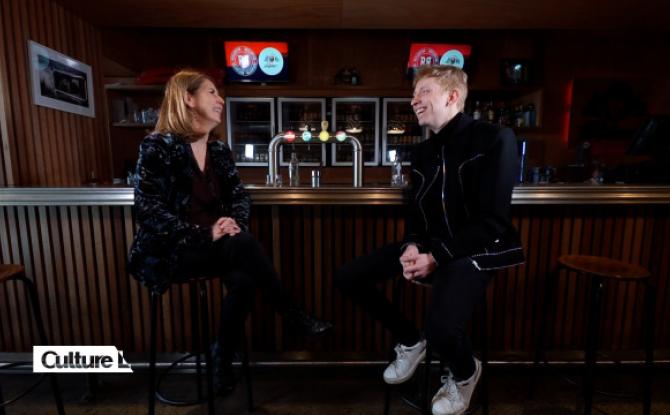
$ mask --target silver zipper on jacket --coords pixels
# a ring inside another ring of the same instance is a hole
[[[450,237],[453,238],[453,234],[452,234],[448,220],[445,199],[445,195],[446,173],[446,162],[444,154],[444,145],[441,149],[442,161],[442,170],[443,174],[442,191],[441,196],[442,194],[442,204],[444,215],[445,221]]]
[[[418,189],[417,193],[415,197],[415,202],[417,202],[424,184],[426,183],[425,177],[420,171],[415,168],[414,167],[413,171],[420,175],[422,180],[421,184]]]
[[[473,157],[461,163],[458,169],[458,174],[459,182],[462,194],[463,194],[464,207],[466,214],[466,216],[470,217],[469,211],[467,207],[467,203],[465,203],[465,195],[462,177],[462,169],[466,163],[470,162],[480,157],[484,156],[484,154],[483,153],[479,153]]]
[[[428,192],[428,191],[433,185],[434,184],[439,173],[439,165],[436,169],[436,171],[432,181],[431,182],[425,189],[424,193],[420,198],[418,202],[419,208],[422,214],[424,220],[425,226],[425,230],[428,231],[428,223],[422,203],[423,199]]]

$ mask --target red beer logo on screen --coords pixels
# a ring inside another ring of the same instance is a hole
[[[270,77],[278,76],[284,68],[285,64],[285,59],[288,54],[288,44],[284,42],[248,41],[225,41],[224,45],[227,56],[227,64],[238,76],[253,78],[265,76]]]
[[[252,49],[243,45],[234,48],[230,55],[230,65],[236,73],[242,76],[248,76],[254,73],[258,66],[258,56]]]
[[[408,68],[417,68],[426,65],[450,65],[463,68],[466,60],[471,55],[471,46],[458,44],[424,44],[412,43],[410,51],[410,58],[408,62]]]
[[[415,52],[411,61],[411,67],[417,67],[427,65],[434,65],[438,63],[439,59],[437,53],[432,48],[428,47],[424,47]]]

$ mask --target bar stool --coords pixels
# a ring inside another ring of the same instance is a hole
[[[558,283],[559,270],[563,269],[576,272],[578,276],[590,278],[591,286],[585,357],[585,368],[583,376],[584,410],[584,415],[590,415],[592,410],[594,387],[594,375],[597,357],[597,350],[600,312],[603,288],[606,282],[616,282],[625,281],[643,284],[645,288],[644,310],[645,374],[643,384],[643,414],[649,415],[651,407],[651,377],[653,365],[654,304],[655,298],[650,278],[650,272],[645,268],[609,258],[583,255],[567,255],[559,257],[557,269],[550,276],[547,286],[537,342],[529,392],[530,398],[534,396],[535,381],[541,360],[544,360],[545,325],[549,309],[549,298],[555,299],[553,294]]]
[[[40,344],[45,345],[49,344],[46,334],[39,305],[37,292],[34,283],[26,277],[23,265],[9,264],[0,264],[0,283],[5,283],[11,281],[19,281],[23,283],[28,294],[34,320],[37,328]],[[4,400],[1,387],[0,388],[0,415],[5,415],[5,407],[17,401],[31,392],[41,383],[44,378],[44,373],[34,384],[18,395],[5,401]],[[55,375],[51,374],[46,374],[49,378],[57,409],[59,415],[64,415],[65,413],[59,386]],[[8,364],[3,367],[5,369],[15,366],[22,362]]]
[[[481,383],[479,391],[482,411],[482,415],[488,415],[489,409],[488,386],[488,366],[487,307],[486,290],[480,303],[481,323],[480,321],[481,349],[480,353],[482,368]],[[431,396],[430,385],[430,373],[432,365],[432,346],[427,341],[424,363],[424,376],[421,394],[421,401],[420,406],[408,400],[405,400],[409,405],[417,409],[421,410],[422,414],[427,415],[431,414],[431,410],[429,397]],[[404,293],[405,286],[403,278],[397,278],[394,282],[392,303],[399,307],[402,303],[402,297]],[[390,409],[391,393],[395,385],[385,384],[385,392],[384,415],[389,415]],[[424,322],[429,312],[429,302],[425,300],[424,313]],[[426,288],[432,288],[432,284],[426,283],[415,283]],[[470,414],[476,412],[476,408],[473,410],[468,409],[465,414]],[[444,371],[444,366],[442,361],[440,361],[440,369]],[[389,365],[394,359],[393,355],[390,359]]]
[[[156,399],[166,404],[176,406],[188,406],[208,402],[208,414],[214,415],[214,409],[213,360],[210,352],[208,290],[207,282],[211,278],[193,278],[183,282],[189,284],[191,303],[191,317],[194,334],[195,350],[176,360],[156,380],[157,330],[157,324],[158,306],[160,302],[161,293],[152,290],[150,296],[151,319],[149,385],[149,414],[154,415]],[[196,376],[197,398],[190,400],[178,400],[167,397],[160,389],[161,383],[171,370],[192,357],[196,357]],[[242,365],[246,383],[248,411],[253,412],[253,402],[247,343],[245,334],[243,332],[244,344]],[[201,362],[201,356],[204,352],[206,367],[206,380],[207,396],[203,397],[201,377],[202,373]]]

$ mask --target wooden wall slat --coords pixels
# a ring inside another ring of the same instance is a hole
[[[92,171],[99,180],[111,180],[111,157],[103,86],[101,37],[99,31],[66,10],[54,0],[32,0],[26,1],[0,0],[0,58],[0,163],[0,185],[35,186],[78,186],[88,181]],[[91,66],[93,74],[93,94],[96,116],[92,118],[38,106],[33,103],[29,58],[28,40],[32,40],[79,60]]]
[[[7,110],[10,106],[8,95],[6,91],[7,79],[6,67],[0,64],[0,186],[8,186],[13,184],[11,177],[11,161],[9,157],[9,146],[6,114]],[[6,47],[6,37],[4,31],[0,29],[0,61],[7,60]],[[5,2],[0,2],[0,24],[3,25],[5,24],[3,17],[7,12]]]

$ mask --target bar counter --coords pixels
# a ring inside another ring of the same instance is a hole
[[[535,204],[544,205],[595,204],[670,204],[670,186],[650,185],[582,185],[552,184],[550,185],[521,185],[515,187],[512,198],[512,204],[523,205]],[[277,187],[251,184],[246,186],[255,205],[397,205],[405,203],[406,193],[404,188],[385,186],[368,186],[356,188],[350,186],[294,187]],[[133,188],[123,187],[82,187],[80,188],[0,188],[0,206],[61,205],[101,205],[116,206],[133,204]]]
[[[57,344],[112,344],[127,352],[148,351],[148,291],[125,273],[125,259],[135,231],[132,188],[87,187],[83,188],[0,188],[0,256],[4,263],[22,263],[36,283],[49,337]],[[288,188],[247,185],[253,201],[250,228],[272,258],[284,284],[307,309],[335,323],[334,333],[318,341],[306,341],[286,334],[280,319],[260,296],[247,323],[252,350],[269,359],[308,359],[325,354],[334,360],[384,360],[392,344],[389,335],[332,287],[332,272],[342,264],[383,244],[401,239],[404,233],[403,207],[406,197],[405,189],[386,186],[351,187],[335,186]],[[657,291],[655,344],[658,352],[670,350],[670,295],[670,186],[636,185],[556,185],[516,186],[513,196],[513,221],[519,230],[528,261],[522,266],[500,272],[488,287],[490,349],[495,356],[509,360],[528,360],[533,346],[533,334],[539,324],[537,308],[543,297],[545,280],[561,254],[578,253],[618,258],[649,268]],[[638,359],[641,347],[642,289],[628,282],[606,287],[601,338],[603,351],[621,351],[628,359]],[[586,285],[572,275],[561,279],[555,318],[549,323],[555,351],[565,356],[583,349]],[[0,287],[0,347],[6,351],[27,352],[36,341],[29,324],[30,318],[23,290],[6,284]],[[191,346],[188,288],[176,286],[163,296],[159,352],[182,351]],[[408,315],[422,325],[422,307],[431,292],[411,284],[402,306]],[[218,311],[223,286],[214,280],[211,302]],[[478,330],[473,330],[475,347],[479,346]],[[384,290],[391,297],[392,284],[387,283]]]

